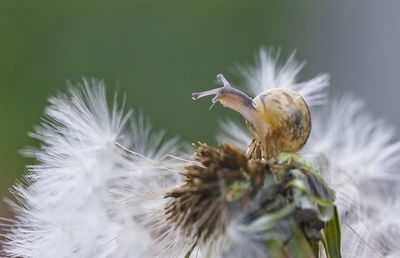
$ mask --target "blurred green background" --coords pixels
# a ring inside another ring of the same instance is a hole
[[[331,3],[320,1],[238,1],[223,0],[191,1],[176,0],[164,1],[59,1],[49,0],[41,1],[1,0],[0,5],[0,196],[11,197],[7,190],[24,171],[24,166],[32,161],[20,156],[17,152],[27,146],[38,145],[26,135],[38,124],[48,97],[66,89],[66,81],[77,82],[83,77],[104,79],[110,93],[117,91],[127,94],[127,107],[141,109],[153,120],[155,128],[166,128],[169,136],[177,135],[189,142],[205,141],[214,144],[218,120],[229,117],[240,119],[236,114],[217,105],[209,112],[210,99],[192,102],[191,92],[213,88],[216,73],[224,73],[228,79],[239,86],[241,82],[234,70],[236,64],[252,63],[255,54],[261,46],[281,47],[283,56],[287,56],[295,48],[299,60],[307,59],[308,63],[303,74],[305,78],[321,72],[331,72],[333,84],[345,88],[351,85],[362,85],[360,89],[353,87],[363,97],[368,99],[377,113],[397,122],[396,116],[390,117],[386,110],[392,108],[390,98],[392,94],[384,95],[373,86],[369,87],[368,82],[379,83],[380,87],[399,87],[387,78],[397,74],[397,70],[378,69],[374,66],[362,66],[375,62],[377,66],[387,65],[380,58],[395,62],[397,53],[389,49],[398,45],[398,29],[395,22],[384,20],[396,15],[384,13],[394,8],[377,6],[371,1],[359,1],[353,4],[342,1]],[[374,55],[368,47],[375,47],[367,37],[375,38],[373,32],[383,34],[383,43],[389,42],[388,37],[393,36],[389,48],[381,47],[379,54]],[[372,24],[379,20],[391,24],[393,29],[365,24],[363,19],[372,19]],[[372,74],[370,70],[374,71],[373,78],[361,80],[359,75]],[[0,216],[7,214],[4,206],[0,212]],[[374,8],[371,16],[367,11]],[[379,81],[374,78],[386,78]]]

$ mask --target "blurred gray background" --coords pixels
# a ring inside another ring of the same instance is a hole
[[[308,60],[302,75],[304,79],[322,72],[330,72],[332,89],[336,93],[349,91],[366,100],[371,112],[400,128],[398,97],[400,93],[398,79],[400,63],[400,2],[395,0],[319,1],[236,1],[222,0],[190,1],[179,0],[159,1],[146,0],[140,1],[55,1],[1,0],[0,5],[0,196],[11,197],[7,190],[24,171],[24,166],[32,161],[20,156],[17,151],[27,146],[38,145],[26,135],[39,122],[48,97],[66,89],[66,81],[77,82],[83,77],[104,78],[110,94],[117,90],[127,94],[127,107],[141,109],[152,118],[155,128],[167,128],[169,136],[177,135],[189,142],[205,141],[216,145],[214,138],[218,120],[228,117],[239,118],[236,114],[217,105],[209,112],[210,100],[192,102],[191,92],[213,88],[216,73],[224,73],[229,80],[240,86],[240,81],[233,71],[236,64],[252,63],[255,54],[261,46],[281,47],[283,57],[297,49],[297,60]],[[0,217],[8,213],[3,203],[0,207]]]

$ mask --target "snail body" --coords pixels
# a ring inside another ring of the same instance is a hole
[[[261,93],[252,99],[244,93],[232,87],[222,74],[218,74],[217,79],[225,85],[220,88],[198,93],[193,93],[192,98],[195,100],[202,97],[215,94],[215,96],[212,101],[214,103],[219,101],[223,106],[230,108],[242,114],[245,119],[250,132],[254,138],[253,142],[249,145],[248,154],[248,158],[265,158],[267,159],[275,157],[281,152],[298,152],[306,143],[311,131],[311,117],[309,109],[304,99],[296,92],[288,89],[278,88],[267,90]]]

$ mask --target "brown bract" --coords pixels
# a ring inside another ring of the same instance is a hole
[[[321,231],[327,224],[321,220],[321,212],[333,209],[334,195],[315,172],[313,167],[298,154],[282,153],[277,160],[254,159],[232,144],[222,144],[218,149],[211,147],[204,143],[199,143],[196,147],[195,159],[193,163],[187,166],[182,174],[185,179],[183,184],[164,195],[169,201],[165,208],[166,221],[174,232],[179,232],[186,239],[190,239],[192,248],[188,251],[189,255],[197,245],[201,246],[204,243],[210,243],[227,233],[227,229],[232,223],[245,228],[261,221],[276,221],[264,228],[266,236],[272,236],[279,232],[280,247],[270,247],[266,237],[252,240],[265,247],[270,248],[267,252],[273,252],[273,248],[278,248],[280,253],[285,254],[287,250],[286,243],[297,241],[301,238],[308,240],[313,239],[317,241],[321,240]],[[281,257],[290,257],[296,251],[291,250],[288,254]],[[326,206],[319,206],[316,201],[324,204]],[[311,250],[308,246],[308,242],[302,242],[307,244],[307,251]],[[263,219],[265,215],[270,219]],[[255,236],[259,233],[255,229]]]
[[[212,234],[216,228],[219,230],[224,230],[226,224],[231,217],[232,211],[239,206],[247,205],[245,203],[252,189],[255,189],[262,185],[266,172],[267,167],[263,163],[256,161],[247,159],[245,153],[233,145],[227,144],[222,144],[219,150],[204,143],[199,143],[195,157],[196,162],[186,167],[182,174],[185,178],[185,183],[181,186],[166,194],[165,197],[169,197],[173,198],[166,208],[167,218],[170,222],[176,223],[176,227],[181,227],[188,235],[192,234],[195,226],[195,235],[198,237],[202,236],[206,238]],[[242,183],[249,186],[242,189],[232,188],[232,185]],[[237,194],[241,198],[234,198]]]

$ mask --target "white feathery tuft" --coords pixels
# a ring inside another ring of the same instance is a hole
[[[166,191],[180,182],[180,175],[176,172],[184,166],[177,160],[172,163],[167,160],[158,160],[169,152],[177,150],[177,140],[165,141],[168,150],[160,146],[165,133],[159,132],[154,134],[148,133],[151,128],[142,116],[132,122],[133,128],[132,134],[124,134],[123,131],[129,117],[115,102],[110,111],[106,99],[105,89],[102,82],[84,80],[80,89],[71,89],[69,96],[61,94],[50,99],[51,104],[45,111],[45,119],[32,136],[42,141],[40,150],[31,150],[25,153],[38,159],[38,164],[28,167],[28,173],[25,178],[27,185],[19,184],[14,187],[14,194],[18,203],[9,202],[15,210],[16,218],[9,227],[4,244],[4,255],[14,257],[147,257],[156,255],[151,246],[154,242],[151,230],[146,225],[149,219],[158,214],[163,208],[166,201],[163,197]],[[135,152],[128,151],[120,142],[126,142],[130,139]]]
[[[330,167],[329,172],[334,174],[327,174],[325,179],[334,187],[338,188],[346,182],[353,185],[358,188],[366,182],[373,180],[384,180],[395,181],[400,179],[398,168],[400,164],[400,141],[395,140],[395,134],[393,129],[383,121],[377,120],[365,111],[365,106],[363,102],[358,100],[353,95],[347,95],[333,101],[329,107],[327,112],[321,112],[313,121],[313,128],[311,136],[306,146],[305,150],[313,153],[322,153],[326,158]]]
[[[347,223],[342,226],[342,233],[346,239],[342,243],[342,248],[344,257],[379,257],[392,258],[400,256],[400,248],[399,244],[400,238],[400,220],[398,216],[400,209],[400,203],[397,198],[388,198],[391,199],[396,199],[398,200],[390,200],[385,202],[384,200],[374,200],[380,202],[379,209],[376,207],[372,207],[364,212],[369,216],[365,216],[349,224]],[[376,197],[369,195],[368,198],[376,198]]]
[[[251,230],[247,230],[248,223],[243,220],[243,214],[238,213],[232,221],[229,222],[224,233],[214,237],[215,239],[206,243],[203,249],[208,250],[208,255],[203,257],[230,257],[234,258],[249,257],[259,258],[268,257],[269,250],[265,246],[263,242],[265,240],[265,235],[259,233],[261,232],[253,229]]]
[[[252,141],[252,137],[247,129],[240,125],[236,122],[227,120],[228,121],[223,121],[219,123],[220,131],[217,136],[217,141],[219,142],[223,142],[232,143],[241,149],[241,150],[246,151],[249,145]]]
[[[266,90],[277,88],[286,88],[298,92],[307,102],[309,106],[325,104],[327,100],[327,94],[325,91],[329,84],[329,74],[320,74],[310,80],[303,82],[298,82],[297,79],[299,73],[305,65],[305,62],[301,63],[296,62],[295,57],[295,50],[290,56],[285,63],[281,67],[278,63],[280,56],[280,51],[275,51],[272,49],[266,50],[265,48],[261,48],[257,57],[256,58],[256,63],[254,67],[248,67],[240,66],[239,69],[243,76],[245,77],[247,86],[254,96],[258,95]]]
[[[398,192],[390,193],[387,189],[397,189],[400,182],[399,168],[400,164],[400,141],[395,140],[395,132],[386,122],[376,119],[366,111],[365,104],[350,94],[336,99],[327,108],[326,112],[320,112],[313,121],[313,131],[304,151],[305,154],[317,157],[315,161],[320,166],[322,175],[326,181],[336,192],[337,197],[336,201],[342,223],[342,249],[344,257],[396,257],[400,252],[397,244],[400,239],[400,220],[394,215],[399,213]]]
[[[178,146],[179,138],[177,137],[172,138],[167,141],[164,141],[166,132],[163,128],[157,132],[153,132],[151,122],[149,118],[144,116],[142,112],[138,112],[134,118],[130,120],[130,124],[132,132],[130,136],[130,149],[134,150],[145,156],[154,160],[158,160],[162,159],[166,155],[178,152]]]

